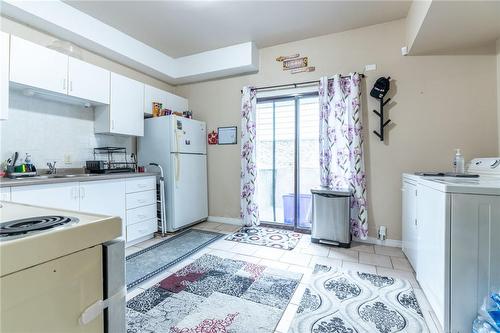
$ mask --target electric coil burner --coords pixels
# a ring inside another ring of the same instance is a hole
[[[72,217],[54,215],[52,216],[43,216],[33,217],[9,221],[0,223],[0,241],[9,239],[22,237],[34,233],[54,228],[68,224],[78,223],[79,219]]]

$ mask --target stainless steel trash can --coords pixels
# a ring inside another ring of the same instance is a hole
[[[351,243],[350,222],[350,203],[351,191],[348,189],[334,189],[326,187],[316,187],[311,189],[312,197],[312,224],[311,241],[315,243],[320,243],[349,248]]]

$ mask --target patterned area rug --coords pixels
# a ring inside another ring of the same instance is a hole
[[[413,289],[408,281],[379,275],[357,272],[342,272],[338,269],[326,266],[316,265],[310,285],[305,291],[294,319],[288,333],[315,333],[324,332],[367,333],[378,332],[382,333],[401,332],[429,332],[424,320],[423,315],[416,298]]]
[[[278,270],[268,267],[237,260],[225,259],[210,255],[205,255],[198,259],[127,302],[127,333],[184,333],[213,332],[222,333],[226,332],[237,333],[273,333],[303,274]]]
[[[291,250],[296,247],[301,238],[302,234],[288,230],[265,227],[242,227],[240,230],[228,236],[226,240],[257,245],[264,246],[286,250]]]
[[[224,235],[219,233],[195,229],[189,229],[143,250],[127,256],[126,261],[126,278],[127,288],[130,288],[162,272],[171,266],[179,262],[188,256],[198,251]]]

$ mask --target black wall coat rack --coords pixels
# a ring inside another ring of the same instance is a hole
[[[379,124],[380,128],[378,132],[375,130],[372,132],[379,137],[380,141],[384,141],[385,136],[384,129],[391,121],[390,119],[384,120],[384,106],[388,103],[390,102],[391,98],[388,98],[388,99],[384,101],[384,97],[386,93],[387,93],[389,89],[389,85],[388,82],[390,79],[390,77],[385,78],[380,78],[375,85],[375,86],[372,91],[377,90],[377,85],[379,81],[379,80],[383,79],[387,80],[387,86],[385,91],[379,95],[377,95],[381,97],[375,97],[373,93],[371,93],[371,95],[378,99],[380,103],[380,111],[374,110],[373,111],[380,119]]]

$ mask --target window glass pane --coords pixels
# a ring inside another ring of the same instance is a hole
[[[319,186],[320,180],[319,155],[319,110],[318,97],[310,97],[299,99],[299,162],[299,181],[298,220],[297,227],[302,228],[310,228],[311,224],[311,196],[310,189],[315,186]]]
[[[294,225],[294,207],[295,165],[294,161],[295,157],[295,101],[280,101],[275,103],[275,197],[276,222],[280,222],[292,226]]]
[[[257,103],[257,166],[258,174],[257,178],[258,194],[257,199],[260,211],[261,221],[279,223],[294,227],[295,223],[295,205],[297,204],[298,218],[296,228],[310,228],[311,212],[311,199],[310,188],[319,185],[319,112],[318,96],[269,101]],[[295,102],[297,104],[299,119],[298,129],[300,133],[296,133]],[[299,165],[295,166],[295,150],[299,148]],[[295,197],[295,186],[298,181],[299,196],[297,201]]]
[[[273,188],[273,106],[273,102],[268,103],[261,103],[257,104],[256,115],[256,148],[257,186],[258,190],[257,195],[257,201],[259,208],[259,213],[261,221],[274,221]]]

